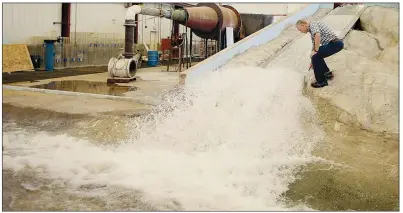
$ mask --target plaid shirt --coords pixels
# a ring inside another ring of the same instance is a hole
[[[317,21],[309,23],[309,27],[308,32],[310,32],[313,46],[312,51],[314,48],[315,43],[314,39],[314,35],[317,33],[320,33],[320,43],[321,45],[325,45],[334,40],[338,38],[334,32],[327,26],[321,22]]]

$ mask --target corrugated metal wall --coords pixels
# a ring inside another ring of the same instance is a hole
[[[78,32],[109,33],[124,34],[124,15],[127,9],[125,8],[123,3],[71,3],[71,33],[74,33],[75,29]]]
[[[50,4],[46,3],[4,3],[3,8],[3,43],[31,43],[32,36],[52,36],[55,38],[60,35],[60,24],[53,24],[53,22],[61,22],[61,3]],[[78,32],[124,34],[124,15],[127,9],[124,7],[124,3],[72,3],[71,8],[71,33]],[[167,19],[140,15],[139,20],[139,40],[149,44],[150,42],[151,31],[157,31],[157,40],[170,36],[171,26],[171,21]],[[230,4],[242,13],[262,14],[285,13],[289,13],[300,8],[302,4],[255,4],[239,3],[237,4]],[[144,6],[157,8],[162,6],[158,3],[148,3]],[[170,5],[162,4],[163,9],[169,9]],[[181,32],[184,32],[184,27],[181,27]],[[195,35],[193,39],[198,39]]]
[[[127,10],[124,3],[72,3],[71,8],[70,31],[71,37],[65,40],[63,45],[57,44],[56,49],[55,68],[101,65],[106,65],[111,57],[117,55],[123,47],[124,29],[124,18]],[[61,25],[52,22],[61,22],[61,3],[47,4],[49,3],[5,3],[3,6],[3,44],[12,43],[28,44],[31,55],[37,55],[44,56],[43,43],[43,39],[55,39],[61,35]],[[152,49],[156,49],[162,38],[166,38],[171,35],[172,21],[164,18],[139,15],[139,44],[147,43]],[[290,4],[231,4],[242,13],[267,14],[289,12]],[[143,6],[158,8],[171,9],[171,5],[156,3],[148,3]],[[193,44],[198,44],[203,40],[194,35],[193,38]],[[180,26],[180,32],[185,33],[185,27]],[[299,3],[293,6],[298,7]],[[192,53],[197,55],[197,51]]]
[[[53,24],[53,22],[61,22],[61,3],[50,4],[44,3],[33,3],[29,4],[23,3],[5,3],[3,6],[3,43],[23,43],[27,44],[38,43],[32,40],[34,36],[51,36],[55,38],[61,34],[60,24]],[[73,37],[75,32],[100,33],[111,33],[124,35],[124,18],[127,8],[125,8],[123,3],[71,3],[71,33]],[[171,21],[167,19],[163,18],[139,15],[139,41],[149,44],[150,40],[151,31],[156,31],[157,39],[165,38],[171,35]],[[144,4],[148,7],[161,7],[159,3]],[[170,9],[170,5],[163,5],[163,9]],[[181,27],[181,32],[185,30]]]
[[[60,25],[53,25],[53,22],[60,22],[61,18],[61,4],[59,3],[52,4],[44,3],[3,3],[3,44],[22,43],[30,43],[31,36],[56,36],[61,34]]]

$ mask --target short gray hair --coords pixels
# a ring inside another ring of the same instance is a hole
[[[296,25],[305,24],[309,23],[308,22],[307,20],[301,19],[297,21]]]

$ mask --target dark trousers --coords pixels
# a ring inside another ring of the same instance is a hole
[[[342,50],[344,46],[344,43],[340,40],[336,40],[338,41],[331,42],[325,45],[321,46],[320,47],[317,53],[313,55],[311,59],[313,68],[314,69],[315,77],[317,82],[322,82],[326,81],[325,74],[326,73],[330,71],[324,59],[325,58],[330,56]]]

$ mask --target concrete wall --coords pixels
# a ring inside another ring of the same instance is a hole
[[[31,44],[35,42],[31,40],[33,36],[49,37],[54,38],[61,35],[61,28],[60,24],[53,24],[53,22],[61,22],[61,3],[5,3],[3,6],[3,43],[22,43]],[[77,32],[100,33],[112,33],[124,35],[124,15],[127,9],[122,2],[117,3],[71,3],[71,33]],[[167,19],[163,18],[139,15],[139,39],[141,43],[144,41],[148,44],[158,42],[163,38],[170,36],[171,30],[171,21]],[[267,3],[235,3],[237,4],[230,4],[242,13],[263,14],[275,14],[290,13],[298,9],[305,4],[289,4]],[[171,9],[171,5],[156,3],[147,3],[143,5],[149,7]],[[185,28],[181,26],[179,32],[185,32]],[[194,35],[192,40],[202,40]],[[154,34],[150,35],[153,30],[158,31]],[[150,40],[150,36],[157,35],[151,38],[153,41]]]
[[[266,43],[275,38],[288,26],[295,23],[298,20],[305,17],[313,15],[321,6],[320,4],[310,4],[301,10],[293,14],[286,18],[282,21],[268,26],[246,38],[238,42],[218,53],[212,56],[200,63],[185,71],[181,75],[181,79],[182,83],[191,83],[202,76],[204,73],[213,71],[224,65],[231,59],[235,56],[242,53],[251,47],[260,45]]]
[[[77,4],[77,17],[78,21],[77,26],[77,32],[111,33],[115,33],[124,35],[124,16],[127,10],[122,3],[99,3],[95,4],[91,3],[72,3],[72,20],[71,32],[74,32],[75,10]],[[166,38],[171,35],[172,21],[168,19],[144,15],[139,15],[139,42],[141,45],[144,41],[151,49],[155,49],[162,38]],[[162,8],[167,10],[172,9],[170,5],[158,3],[147,3],[143,6],[151,8]],[[180,25],[180,32],[185,32],[185,28]],[[194,40],[198,38],[193,35]]]
[[[32,43],[31,39],[33,36],[50,37],[55,38],[61,35],[61,25],[52,23],[61,21],[61,3],[48,4],[46,3],[5,3],[3,6],[3,43],[23,43],[28,44]],[[71,3],[71,24],[70,29],[72,34],[76,32],[107,33],[111,33],[124,35],[124,18],[127,8],[125,8],[124,3]],[[145,40],[146,43],[150,43],[150,31],[157,30],[157,41],[162,37],[166,37],[170,35],[171,27],[171,21],[167,19],[140,15],[139,39],[141,41]],[[148,7],[160,7],[162,4],[144,4]],[[170,5],[163,5],[163,9],[169,9]]]
[[[74,33],[75,29],[79,32],[109,33],[117,33],[124,34],[124,29],[123,27],[124,21],[123,17],[126,11],[126,9],[122,3],[96,3],[98,4],[90,3],[71,3],[71,24],[70,29],[71,33]]]

